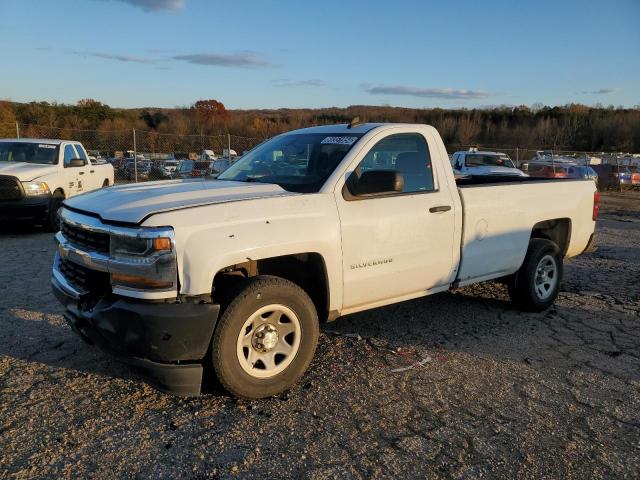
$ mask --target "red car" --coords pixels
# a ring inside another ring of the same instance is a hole
[[[529,164],[528,169],[524,172],[533,177],[554,178],[567,178],[568,174],[567,169],[568,167],[560,165],[534,164]]]

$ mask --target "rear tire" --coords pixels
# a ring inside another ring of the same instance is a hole
[[[105,179],[102,185],[102,188],[108,187],[109,185],[109,180],[107,179]]]
[[[249,399],[257,399],[276,395],[288,389],[298,381],[307,369],[314,355],[319,335],[319,323],[315,306],[305,291],[295,284],[280,277],[260,276],[244,281],[230,298],[214,332],[211,351],[213,368],[221,384],[233,395]]]
[[[562,255],[558,246],[551,240],[535,238],[530,241],[527,253],[520,269],[507,282],[509,293],[513,304],[522,310],[536,312],[543,311],[552,305],[558,295],[563,272],[563,264]]]

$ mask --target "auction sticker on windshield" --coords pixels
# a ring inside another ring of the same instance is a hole
[[[48,144],[40,144],[39,143],[38,148],[55,149],[56,147],[56,145]]]
[[[359,137],[343,136],[337,136],[335,137],[327,137],[321,141],[321,144],[326,144],[347,145],[352,145]]]

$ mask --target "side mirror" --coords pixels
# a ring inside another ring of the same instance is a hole
[[[404,187],[404,181],[403,176],[400,172],[387,170],[369,170],[362,173],[359,178],[355,175],[351,178],[355,179],[351,183],[349,189],[353,195],[359,196],[362,195],[370,195],[402,192]]]
[[[82,167],[86,165],[87,164],[86,160],[85,160],[81,158],[75,158],[70,160],[67,166],[70,167]]]

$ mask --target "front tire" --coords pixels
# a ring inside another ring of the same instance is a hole
[[[45,227],[47,231],[56,232],[60,229],[60,220],[59,216],[58,211],[61,206],[65,198],[64,194],[59,190],[54,192],[51,198],[50,203],[48,210],[47,216],[45,219]]]
[[[272,396],[287,390],[301,378],[313,358],[319,334],[318,316],[314,304],[305,291],[295,284],[280,277],[258,276],[245,281],[232,297],[220,319],[213,336],[211,352],[213,368],[221,384],[234,395],[249,399],[257,399]]]
[[[508,282],[508,289],[513,304],[525,311],[539,312],[545,310],[553,304],[559,292],[563,271],[562,255],[558,246],[551,240],[535,238],[530,241],[528,250],[522,265]]]

